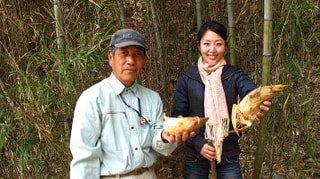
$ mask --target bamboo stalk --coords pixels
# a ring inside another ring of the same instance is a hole
[[[120,15],[121,21],[123,28],[126,28],[127,26],[126,21],[126,17],[124,9],[122,0],[118,0],[118,4],[120,11]]]
[[[169,94],[169,88],[167,74],[165,66],[165,61],[164,61],[162,48],[160,38],[159,27],[158,29],[156,10],[155,12],[153,0],[150,0],[150,9],[151,7],[153,21],[157,43],[159,55],[159,59],[161,72],[161,77],[164,88],[163,87],[165,99],[164,100],[166,112],[170,113],[170,106],[168,100],[170,95]]]
[[[199,30],[202,24],[202,20],[201,9],[201,0],[196,0],[196,10],[197,24],[197,30]]]
[[[264,27],[263,46],[263,63],[262,80],[262,84],[263,86],[268,85],[270,85],[270,81],[271,77],[270,72],[270,63],[272,55],[272,49],[271,51],[272,41],[272,0],[265,0],[265,7],[264,12],[265,10],[264,17]]]
[[[232,65],[236,65],[236,52],[235,48],[236,40],[235,22],[234,11],[234,5],[233,0],[227,0],[228,14],[228,26],[230,43],[230,64]]]
[[[65,57],[65,46],[66,48],[64,33],[63,14],[62,8],[62,4],[61,0],[54,0],[54,7],[56,27],[57,46],[59,54],[59,58],[56,59],[55,66],[57,67],[62,64],[63,61]],[[69,137],[70,132],[70,128],[68,122],[64,122],[65,134],[66,137]],[[69,118],[68,116],[67,118]]]
[[[61,54],[64,54],[65,47],[64,30],[63,20],[61,0],[54,0],[54,5],[55,19],[56,29],[57,45],[59,51],[60,49]]]
[[[270,63],[272,55],[271,45],[272,39],[272,0],[265,0],[264,13],[264,26],[263,47],[263,63],[262,80],[262,84],[263,86],[271,84],[270,83]],[[254,168],[253,179],[258,179],[260,175],[261,169],[262,164],[264,160],[264,150],[266,137],[267,125],[267,121],[265,117],[263,116],[260,120],[260,125],[258,145],[256,154]]]
[[[215,160],[213,160],[210,162],[211,170],[211,179],[217,179],[216,165]],[[214,146],[213,143],[213,141],[211,140],[209,140],[208,143],[210,146]]]

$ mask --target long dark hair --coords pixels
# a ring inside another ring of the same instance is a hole
[[[197,43],[200,47],[200,41],[203,36],[207,30],[210,30],[216,33],[224,39],[227,44],[227,30],[224,25],[216,21],[209,21],[205,23],[200,27],[200,28],[197,35]]]

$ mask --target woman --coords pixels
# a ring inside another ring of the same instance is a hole
[[[215,21],[209,21],[201,26],[197,36],[197,42],[201,55],[196,64],[184,72],[180,75],[177,82],[173,100],[173,105],[172,116],[206,116],[210,118],[209,120],[223,118],[230,118],[231,114],[232,105],[236,103],[239,95],[241,99],[257,87],[250,81],[247,74],[238,68],[227,64],[224,58],[224,53],[226,49],[227,31],[223,25]],[[183,168],[184,179],[207,179],[211,168],[210,161],[216,159],[216,148],[209,145],[207,139],[206,126],[196,131],[196,135],[187,140],[185,144],[185,148]],[[242,175],[239,160],[239,155],[241,152],[238,142],[239,137],[234,133],[230,133],[223,141],[221,162],[216,165],[217,178],[242,178]],[[260,107],[261,111],[256,114],[260,117],[263,115],[263,111],[268,111],[271,104],[269,101],[265,101]],[[230,120],[229,131],[234,130]]]

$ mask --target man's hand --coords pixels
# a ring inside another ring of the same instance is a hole
[[[195,135],[195,132],[189,132],[191,133],[185,132],[182,134],[180,132],[176,132],[176,133],[173,137],[173,135],[168,136],[168,134],[167,136],[163,130],[161,135],[162,139],[167,141],[172,144],[175,142],[177,142],[178,143],[183,141],[184,142],[189,138]]]

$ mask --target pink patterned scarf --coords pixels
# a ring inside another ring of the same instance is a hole
[[[198,67],[200,74],[201,78],[205,85],[205,101],[204,99],[205,116],[210,118],[209,119],[206,124],[206,130],[205,134],[206,138],[212,141],[216,149],[217,162],[221,161],[222,148],[223,140],[228,134],[229,121],[229,117],[226,99],[225,93],[222,84],[221,78],[222,70],[227,61],[223,58],[216,64],[212,65],[204,62],[201,56],[198,60]]]

